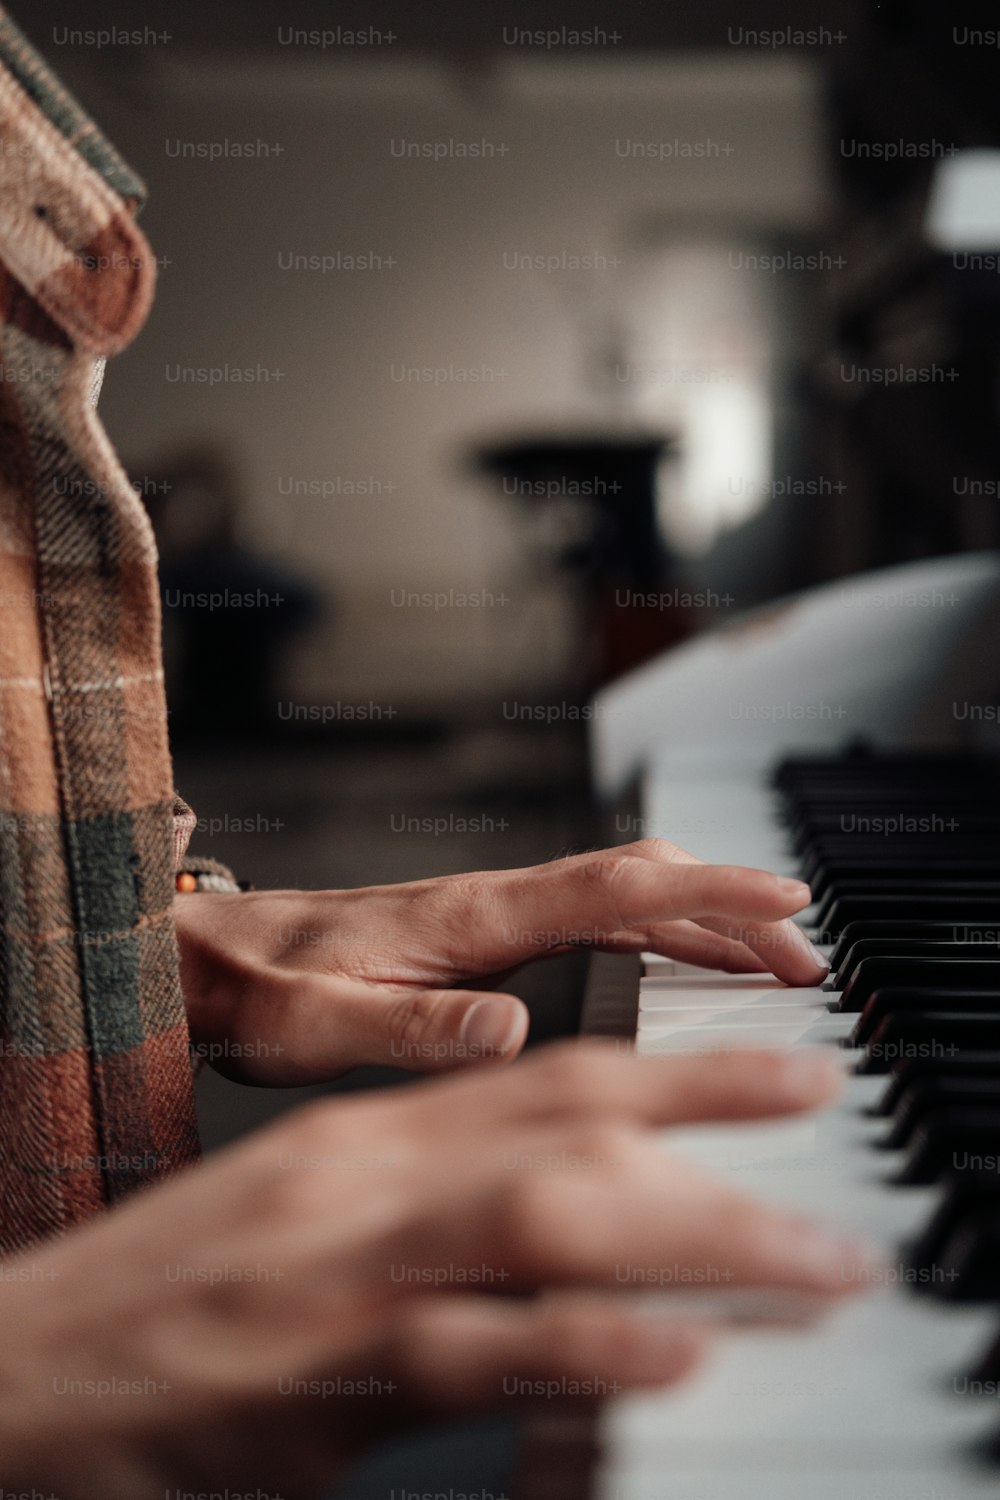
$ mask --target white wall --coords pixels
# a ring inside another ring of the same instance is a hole
[[[112,138],[151,184],[142,222],[166,265],[151,321],[136,345],[108,369],[101,411],[121,451],[134,464],[184,438],[215,434],[235,447],[246,479],[245,538],[335,591],[339,610],[304,643],[295,663],[293,693],[310,698],[372,698],[399,703],[500,690],[517,681],[522,694],[560,669],[573,622],[553,590],[526,565],[509,504],[460,469],[471,443],[501,434],[657,422],[659,412],[633,388],[599,377],[589,361],[596,341],[655,359],[663,288],[658,251],[643,247],[642,228],[653,220],[682,235],[736,222],[768,232],[813,232],[827,205],[820,175],[815,78],[798,59],[751,57],[505,65],[462,76],[426,62],[336,64],[289,52],[268,62],[172,64],[112,88],[98,76],[71,79]],[[505,587],[511,603],[489,609],[431,611],[391,607],[390,590],[472,589]],[[167,382],[166,367],[227,364],[284,370],[278,384],[207,386]],[[492,141],[509,149],[493,159],[431,161],[393,158],[390,141]],[[382,271],[282,272],[278,254],[321,255],[339,252],[391,255],[398,264]],[[284,148],[275,158],[210,162],[169,157],[175,142],[260,141]],[[598,273],[507,271],[503,254],[616,255],[621,264]],[[281,497],[278,479],[353,481],[371,476],[395,489],[378,497]],[[489,367],[493,381],[435,386],[390,379],[392,365]],[[618,156],[622,141],[665,144],[715,141],[720,155],[659,161]]]

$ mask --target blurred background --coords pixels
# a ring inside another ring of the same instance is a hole
[[[1000,223],[957,238],[949,212],[957,172],[1000,143],[996,35],[927,3],[758,3],[745,18],[735,5],[618,3],[551,6],[298,0],[297,4],[35,0],[14,10],[29,35],[150,187],[141,222],[160,260],[158,300],[143,335],[106,373],[101,416],[155,522],[161,548],[165,638],[177,785],[201,818],[193,849],[222,858],[256,885],[349,886],[545,860],[596,840],[586,764],[587,703],[594,689],[671,644],[780,594],[876,565],[997,544]],[[583,962],[578,954],[523,973],[511,986],[537,1002],[537,1038],[574,1028]],[[243,1090],[207,1074],[198,1086],[207,1144],[216,1145],[300,1095]]]

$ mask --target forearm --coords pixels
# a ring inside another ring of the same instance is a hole
[[[66,1327],[61,1315],[62,1298],[55,1286],[60,1273],[50,1266],[47,1251],[39,1255],[32,1252],[4,1263],[4,1276],[0,1288],[0,1326],[4,1330],[0,1350],[0,1472],[3,1494],[52,1495],[62,1500],[89,1500],[88,1475],[100,1472],[108,1477],[102,1492],[111,1500],[140,1493],[134,1468],[125,1455],[129,1445],[119,1417],[117,1443],[113,1445],[105,1418],[109,1402],[98,1400],[83,1402],[70,1393],[95,1354],[93,1346],[79,1349],[77,1360],[66,1360]],[[91,1466],[82,1474],[79,1454],[88,1453]]]

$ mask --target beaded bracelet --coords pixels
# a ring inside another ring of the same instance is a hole
[[[207,857],[195,856],[185,858],[176,874],[175,886],[178,893],[186,894],[205,891],[237,893],[255,889],[249,881],[237,881],[231,870],[219,861]]]

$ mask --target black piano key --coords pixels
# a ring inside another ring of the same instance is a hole
[[[959,1012],[897,1011],[885,1018],[867,1044],[864,1055],[857,1064],[857,1072],[863,1074],[882,1074],[888,1072],[893,1063],[903,1058],[931,1058],[943,1063],[962,1052],[1000,1052],[1000,1018]]]
[[[875,989],[865,1003],[849,1039],[848,1046],[863,1047],[872,1038],[885,1017],[896,1012],[935,1011],[947,1014],[957,1012],[1000,1016],[1000,988],[992,990],[955,990],[944,988],[899,987],[888,986]]]
[[[903,865],[903,877],[915,878],[925,869],[945,869],[954,866],[959,873],[964,865],[971,864],[973,877],[987,879],[997,865],[997,830],[947,841],[925,841],[895,844],[858,842],[827,836],[786,841],[800,860],[803,871],[818,877],[827,872],[845,874],[856,870],[857,878],[891,875]]]
[[[850,862],[854,860],[885,860],[894,855],[897,859],[920,854],[932,859],[960,861],[964,857],[997,859],[996,845],[999,820],[976,817],[975,822],[969,821],[962,827],[934,834],[902,836],[898,838],[873,837],[802,825],[796,830],[788,829],[786,836],[787,844],[804,859],[822,858]]]
[[[819,877],[826,870],[848,873],[855,867],[859,874],[889,874],[899,869],[904,875],[913,874],[912,848],[884,842],[859,842],[846,847],[836,843],[831,846],[824,840],[816,840],[802,856],[803,874]],[[931,869],[970,865],[977,870],[997,869],[1000,864],[995,833],[967,837],[958,845],[951,842],[922,846],[921,865]]]
[[[876,785],[847,788],[831,785],[815,794],[801,793],[785,801],[786,821],[789,825],[811,823],[824,830],[856,837],[880,837],[887,842],[896,837],[945,835],[967,825],[975,826],[978,820],[996,816],[1000,806],[996,785],[962,788],[915,782],[893,786]]]
[[[1000,1209],[983,1208],[966,1220],[945,1242],[925,1289],[944,1300],[966,1303],[1000,1299]]]
[[[986,800],[997,796],[997,780],[993,767],[995,762],[985,757],[965,757],[961,780],[949,779],[940,766],[924,775],[908,774],[887,766],[882,772],[861,777],[842,776],[836,773],[782,788],[784,803],[793,808],[827,804],[850,805],[851,800],[893,802],[899,806],[916,797],[928,802],[933,799],[950,802],[978,796]]]
[[[1000,1170],[1000,1109],[958,1107],[940,1112],[916,1132],[909,1155],[897,1179],[902,1183],[926,1185],[939,1181],[949,1174],[980,1173]]]
[[[903,1264],[915,1273],[914,1284],[929,1284],[932,1280],[930,1272],[939,1261],[945,1246],[955,1233],[969,1220],[985,1210],[1000,1212],[1000,1178],[997,1174],[968,1172],[960,1175],[945,1174],[942,1195],[929,1221],[912,1243],[904,1248]]]
[[[789,847],[798,855],[800,874],[812,887],[817,941],[832,944],[831,971],[840,1009],[859,1015],[849,1044],[866,1048],[859,1071],[893,1073],[874,1114],[894,1115],[884,1145],[896,1151],[910,1147],[900,1180],[907,1182],[949,1181],[942,1208],[914,1250],[913,1258],[928,1274],[922,1287],[955,1302],[1000,1298],[1000,923],[1000,759],[960,752],[877,754],[862,747],[847,754],[788,757],[775,772]],[[995,1379],[1000,1386],[1000,1336],[993,1357]]]
[[[849,950],[835,973],[834,987],[839,990],[844,989],[858,966],[865,958],[885,957],[911,958],[1000,960],[1000,949],[992,943],[979,944],[939,941],[933,939],[891,938],[858,940]]]
[[[849,923],[839,935],[830,955],[831,971],[837,972],[854,943],[875,939],[890,939],[894,938],[976,944],[994,948],[1000,957],[1000,922],[994,923],[965,924],[958,921],[941,921],[869,920]]]
[[[894,856],[893,864],[906,860],[961,864],[965,858],[996,863],[999,828],[983,828],[978,831],[927,838],[899,840],[861,840],[855,836],[805,832],[788,838],[787,843],[804,864],[826,863],[850,865],[856,861],[863,865],[870,863],[889,862],[888,856]]]
[[[868,879],[896,882],[919,880],[923,885],[935,885],[944,881],[967,880],[986,880],[992,882],[1000,881],[1000,865],[993,856],[972,856],[960,861],[951,856],[946,859],[936,859],[922,853],[917,861],[905,861],[898,856],[892,859],[842,859],[818,855],[802,861],[801,870],[802,878],[811,886],[814,902],[819,903],[834,884],[841,886]]]
[[[878,895],[839,897],[817,926],[826,936],[826,941],[835,941],[848,923],[858,920],[876,919],[883,920],[944,920],[972,925],[978,923],[996,924],[1000,919],[1000,902],[993,900],[969,899],[959,895],[932,895],[916,896],[911,894],[902,896]]]
[[[908,874],[884,874],[877,871],[850,876],[830,875],[822,901],[815,901],[821,911],[824,903],[837,900],[838,895],[883,895],[898,891],[902,895],[969,895],[975,899],[1000,893],[1000,880],[976,874],[969,876],[944,876],[933,870],[929,875],[914,867]]]
[[[992,761],[970,757],[965,763],[970,773],[959,780],[950,779],[939,770],[936,776],[910,776],[888,769],[881,775],[851,778],[834,775],[782,789],[783,801],[791,815],[814,808],[863,806],[874,803],[897,808],[906,808],[915,801],[925,805],[946,805],[979,799],[988,804],[997,798],[997,778],[991,773]]]
[[[1000,989],[1000,957],[986,960],[963,959],[888,957],[868,957],[858,964],[850,980],[833,1004],[841,1012],[861,1012],[870,997],[877,989],[890,987],[981,990]]]
[[[835,776],[843,779],[850,777],[858,779],[882,775],[902,779],[927,774],[940,774],[943,765],[968,765],[974,769],[984,768],[990,764],[988,757],[963,750],[932,748],[928,749],[882,750],[865,743],[856,743],[834,751],[791,753],[780,760],[771,775],[777,784],[804,784]]]
[[[942,1110],[962,1106],[1000,1108],[1000,1076],[963,1077],[945,1073],[938,1077],[925,1080],[923,1084],[908,1091],[900,1105],[889,1133],[880,1144],[887,1150],[904,1150],[911,1142],[916,1130],[926,1123],[933,1121],[934,1115]]]
[[[921,1087],[926,1081],[939,1077],[984,1078],[1000,1077],[1000,1052],[978,1051],[968,1053],[960,1052],[946,1059],[930,1057],[911,1057],[900,1060],[892,1065],[886,1090],[870,1111],[871,1115],[883,1117],[894,1116],[912,1089]]]
[[[884,899],[900,902],[928,902],[932,911],[934,905],[948,901],[971,903],[992,899],[1000,906],[1000,883],[971,881],[942,882],[938,885],[915,881],[885,881],[870,880],[853,882],[842,886],[836,881],[831,883],[822,899],[817,902],[816,926],[823,931],[832,918],[834,910],[841,902],[873,903],[875,916],[880,912],[874,904]],[[951,910],[945,910],[944,916],[951,915]]]
[[[1000,1328],[979,1357],[969,1374],[969,1379],[979,1387],[987,1387],[1000,1395]]]

